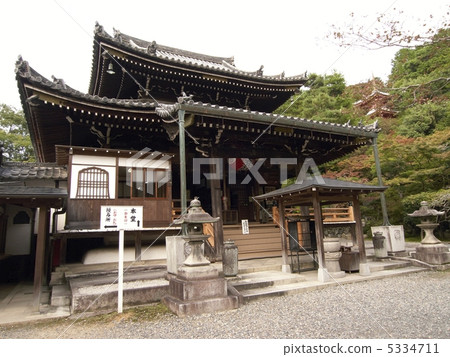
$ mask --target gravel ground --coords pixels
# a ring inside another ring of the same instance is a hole
[[[150,321],[143,319],[135,320],[115,315],[114,319],[93,321],[89,319],[82,321],[67,319],[37,324],[0,326],[0,338],[122,338],[169,339],[187,338],[191,339],[204,338],[286,338],[290,339],[347,338],[394,338],[401,339],[422,338],[447,339],[450,335],[450,312],[448,301],[450,290],[450,272],[424,272],[409,275],[333,287],[289,296],[263,299],[245,305],[237,310],[184,318],[180,318],[168,313],[163,313],[157,318]]]

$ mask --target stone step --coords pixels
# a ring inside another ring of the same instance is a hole
[[[58,285],[62,285],[66,284],[66,282],[65,275],[63,271],[55,271],[51,273],[51,277],[49,285],[51,287]]]
[[[71,309],[72,313],[79,313],[87,311],[111,311],[117,308],[118,288],[118,284],[113,282],[101,284],[89,285],[72,286],[72,302]],[[169,281],[164,278],[155,278],[142,280],[124,281],[123,288],[123,302],[124,306],[135,306],[154,302],[158,302],[169,293]]]
[[[115,282],[118,278],[118,271],[101,272],[99,273],[91,272],[88,274],[80,274],[66,273],[66,278],[69,282],[72,289],[76,287],[83,286],[92,286],[110,284]],[[123,278],[124,282],[142,280],[140,281],[163,278],[166,276],[166,269],[147,269],[145,270],[131,270],[124,271],[124,275]]]
[[[302,276],[297,274],[293,274],[283,273],[279,271],[265,271],[263,272],[257,272],[238,275],[236,278],[232,278],[228,280],[231,285],[239,291],[247,290],[264,288],[282,285],[292,284],[302,282],[306,279]]]
[[[240,291],[240,295],[241,294],[245,303],[263,298],[288,295],[298,293],[305,290],[305,282],[299,282],[295,283],[291,283],[282,285],[276,285],[260,288],[256,288],[245,290]]]
[[[330,286],[350,284],[357,282],[361,282],[371,280],[381,279],[392,276],[397,276],[410,274],[428,270],[429,269],[410,266],[402,267],[388,269],[379,269],[378,271],[374,270],[372,275],[368,276],[361,276],[357,273],[353,274],[346,274],[345,277],[337,279],[333,279],[326,283],[317,284],[316,272],[309,272],[308,277],[303,281],[292,283],[268,286],[264,287],[238,290],[245,303],[256,300],[269,297],[281,296],[300,293],[313,290],[322,289]]]
[[[51,298],[50,303],[51,306],[59,307],[66,306],[70,306],[71,304],[71,291],[68,285],[66,284],[64,285],[54,285],[52,288]]]
[[[412,262],[404,261],[392,260],[388,258],[389,259],[378,260],[368,261],[370,269],[371,272],[375,272],[384,270],[388,270],[399,269],[408,267],[412,266]]]

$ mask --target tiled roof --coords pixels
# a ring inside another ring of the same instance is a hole
[[[352,182],[333,179],[323,178],[318,179],[314,176],[315,177],[311,179],[307,179],[303,180],[303,182],[290,185],[286,187],[278,189],[262,195],[256,196],[255,199],[259,200],[275,198],[283,196],[306,191],[314,187],[321,189],[328,190],[357,191],[366,192],[383,191],[388,187],[382,186],[375,186]]]
[[[63,94],[66,94],[78,99],[87,100],[94,103],[103,104],[108,104],[135,109],[153,109],[157,104],[148,100],[143,101],[136,99],[126,100],[128,99],[120,99],[101,97],[80,92],[68,86],[63,79],[55,78],[51,81],[41,75],[31,67],[29,66],[28,62],[19,57],[16,63],[16,76],[26,79],[52,90],[56,90]],[[32,97],[27,100],[32,101]]]
[[[287,125],[291,127],[308,128],[312,128],[320,130],[332,130],[347,134],[351,133],[359,135],[363,135],[365,133],[377,133],[381,130],[378,126],[376,120],[373,124],[353,126],[348,123],[343,124],[330,122],[320,121],[309,119],[270,113],[261,112],[248,110],[240,108],[229,107],[206,103],[190,101],[186,103],[184,109],[189,108],[189,112],[195,108],[202,108],[206,110],[218,112],[217,111],[225,112],[230,116],[241,116],[247,120],[255,120],[263,123],[265,122],[271,125],[277,124],[280,125]]]
[[[67,180],[67,168],[64,166],[57,165],[53,163],[44,163],[40,164],[36,163],[3,163],[0,169],[0,181],[16,181],[40,179],[57,180]]]
[[[0,186],[0,198],[6,197],[13,198],[29,198],[27,197],[36,198],[63,198],[67,196],[67,189],[63,188],[45,187],[38,187],[16,186]]]
[[[263,122],[262,118],[268,120],[272,123],[276,122],[280,124],[282,122],[289,125],[310,127],[328,129],[336,128],[337,130],[349,133],[353,131],[358,134],[366,132],[379,132],[380,130],[376,123],[364,126],[353,126],[348,123],[346,124],[333,123],[276,114],[246,110],[246,109],[222,106],[206,103],[191,101],[189,104],[193,107],[203,108],[222,111],[230,114],[233,113],[253,116]],[[34,70],[28,63],[20,57],[16,64],[16,75],[26,78],[35,83],[42,84],[63,94],[66,94],[76,98],[84,99],[93,103],[108,104],[119,107],[126,107],[143,110],[157,108],[159,103],[142,101],[138,99],[129,99],[131,100],[109,98],[90,95],[79,92],[66,85],[63,80],[58,80],[50,81]]]
[[[213,69],[225,72],[254,77],[272,80],[283,81],[306,80],[306,73],[301,75],[286,77],[282,74],[270,76],[262,74],[262,67],[258,70],[251,72],[238,69],[234,64],[234,57],[216,57],[183,50],[167,46],[158,44],[155,41],[151,42],[143,40],[124,34],[119,31],[114,29],[114,36],[109,35],[102,26],[97,23],[95,29],[96,36],[112,41],[123,47],[137,51],[149,57],[155,57],[179,63],[182,63],[197,67],[208,69]]]

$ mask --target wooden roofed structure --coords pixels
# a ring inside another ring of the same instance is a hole
[[[240,70],[235,66],[233,57],[221,57],[204,55],[138,39],[115,30],[112,36],[105,32],[102,26],[95,24],[92,68],[88,94],[72,89],[62,78],[47,79],[20,57],[16,63],[16,76],[22,104],[38,163],[57,162],[64,165],[68,164],[67,153],[71,152],[70,148],[100,148],[106,153],[108,149],[136,151],[146,148],[173,156],[171,193],[170,198],[179,199],[181,195],[181,182],[179,113],[183,113],[186,138],[186,170],[192,175],[194,158],[246,158],[253,160],[260,158],[295,158],[300,163],[307,158],[313,158],[318,165],[339,158],[365,145],[375,145],[379,129],[376,125],[360,126],[315,121],[307,119],[275,114],[271,113],[299,90],[307,81],[306,74],[288,77],[283,74],[272,76],[264,74],[262,67],[252,72]],[[225,179],[199,185],[189,182],[187,188],[192,196],[199,195],[204,208],[215,216],[222,216],[226,208],[222,206],[220,191],[232,201],[239,219],[257,220],[258,214],[247,207],[251,204],[250,197],[281,186],[278,168],[262,166],[261,171],[267,172],[267,190],[254,181],[249,185],[240,183],[248,172],[238,172],[238,184],[228,186]],[[219,255],[223,241],[217,233],[216,249]],[[289,175],[297,175],[297,167],[290,167]]]
[[[283,266],[286,271],[289,271],[288,264],[288,252],[287,233],[283,226],[283,222],[285,222],[285,208],[292,205],[305,206],[312,206],[314,211],[315,236],[317,241],[318,259],[319,266],[318,279],[323,282],[330,279],[326,271],[324,244],[324,226],[322,214],[322,205],[346,202],[352,202],[354,215],[356,239],[359,251],[359,256],[360,266],[359,270],[361,275],[369,275],[370,271],[367,264],[363,233],[359,199],[359,195],[375,192],[382,192],[388,187],[382,186],[376,186],[324,178],[316,176],[311,176],[299,182],[277,190],[255,197],[256,200],[261,201],[269,199],[274,199],[278,201],[278,211],[280,216]]]

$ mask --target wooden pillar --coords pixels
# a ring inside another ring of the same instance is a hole
[[[136,231],[135,234],[135,261],[141,261],[142,241],[142,231]]]
[[[323,245],[324,234],[322,214],[320,202],[319,193],[313,187],[312,197],[314,213],[315,227],[316,240],[317,244],[318,256],[318,262],[319,266],[318,271],[318,281],[323,282],[329,281],[330,277],[326,269],[325,262],[324,246]]]
[[[289,263],[289,257],[288,246],[286,236],[285,213],[285,207],[284,202],[282,198],[280,198],[279,201],[278,209],[279,213],[279,222],[281,235],[282,251],[282,272],[286,272],[290,274],[291,270]]]
[[[381,168],[378,151],[377,142],[377,137],[373,138],[373,146],[374,158],[377,176],[378,180],[378,185],[383,187]],[[384,192],[381,192],[380,194],[381,210],[382,208],[383,224],[384,226],[388,226],[390,225],[387,211],[387,207],[386,200]]]
[[[39,208],[38,229],[36,248],[35,264],[34,277],[33,302],[33,308],[37,311],[39,311],[40,301],[44,274],[45,260],[45,249],[49,226],[49,209],[46,205]]]
[[[211,194],[212,216],[215,217],[223,217],[222,208],[221,193],[221,189],[220,180],[210,179]],[[221,218],[219,221],[213,224],[214,232],[214,246],[216,257],[220,259],[222,256],[224,239],[223,234],[223,221]],[[210,165],[212,171],[217,169],[216,165]]]
[[[64,265],[66,263],[67,247],[67,237],[63,236],[60,240],[61,241],[60,246],[60,265]]]
[[[360,263],[359,274],[365,276],[370,275],[370,270],[367,261],[364,241],[363,230],[361,216],[360,206],[358,196],[357,194],[353,194],[353,204],[355,224],[355,232],[359,250],[360,259]]]

